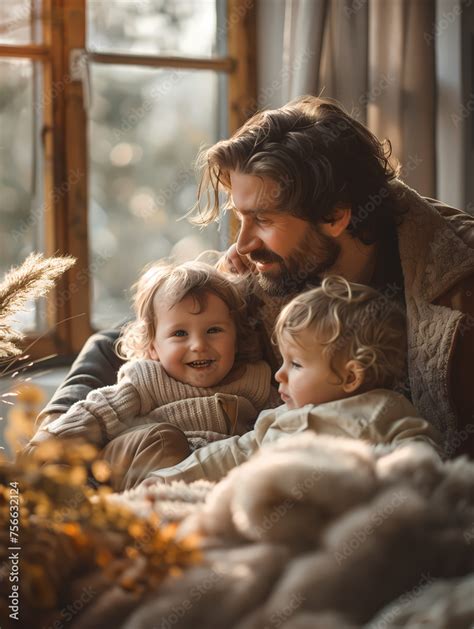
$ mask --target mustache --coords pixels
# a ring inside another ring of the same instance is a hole
[[[258,262],[266,263],[271,262],[277,262],[281,263],[284,262],[283,258],[271,251],[265,249],[261,249],[251,252],[249,255],[250,260],[255,263]]]

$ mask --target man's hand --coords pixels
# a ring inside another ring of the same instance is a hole
[[[244,274],[248,272],[253,272],[256,266],[244,255],[238,253],[236,244],[234,243],[229,248],[225,254],[220,259],[217,264],[218,270],[236,274]]]

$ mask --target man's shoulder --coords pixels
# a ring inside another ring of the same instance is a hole
[[[430,303],[459,283],[461,279],[474,273],[474,225],[473,216],[433,199],[421,197],[418,193],[401,182],[396,182],[394,189],[401,207],[404,211],[403,219],[398,227],[398,243],[405,287],[416,300]]]
[[[474,248],[474,216],[466,212],[448,205],[438,200],[426,197],[424,197],[424,200],[429,203],[448,224],[457,235],[469,246]]]
[[[465,218],[471,221],[474,221],[474,216],[463,210],[452,206],[440,200],[429,197],[423,196],[422,198],[437,210],[442,215],[447,218]]]
[[[437,199],[421,195],[415,190],[406,185],[403,181],[397,179],[391,182],[391,189],[397,204],[402,211],[402,224],[408,224],[411,232],[418,226],[423,228],[423,232],[432,225],[439,230],[444,224],[453,234],[466,242],[470,246],[474,246],[474,216],[465,211],[451,206]]]

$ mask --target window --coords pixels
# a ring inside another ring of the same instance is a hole
[[[0,174],[2,190],[0,248],[0,273],[23,260],[31,250],[72,254],[79,260],[47,300],[35,306],[20,322],[28,332],[31,356],[77,353],[93,330],[118,323],[128,315],[128,289],[146,263],[171,254],[180,259],[194,257],[201,249],[223,247],[222,235],[210,228],[201,232],[180,218],[194,204],[196,188],[193,162],[200,148],[232,133],[247,117],[255,100],[254,7],[251,0],[69,0],[15,0],[0,7]]]

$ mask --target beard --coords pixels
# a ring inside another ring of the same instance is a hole
[[[308,288],[320,286],[322,279],[322,274],[327,272],[335,264],[340,252],[340,245],[333,239],[321,232],[317,226],[310,225],[307,232],[301,241],[286,260],[272,251],[265,249],[260,249],[249,254],[249,258],[254,262],[274,262],[279,264],[280,270],[268,272],[258,272],[256,278],[259,285],[268,296],[281,297],[300,292]]]

